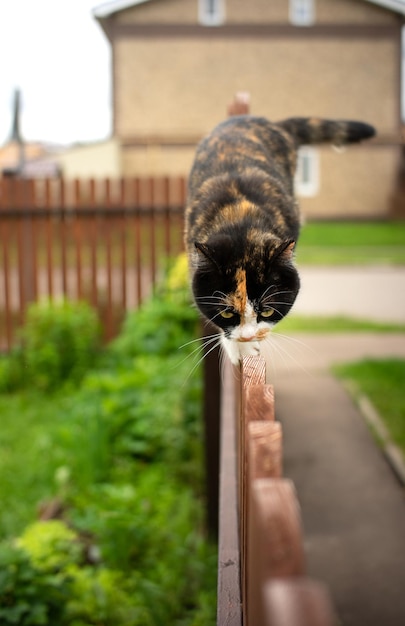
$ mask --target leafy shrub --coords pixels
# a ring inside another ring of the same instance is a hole
[[[69,565],[81,563],[82,555],[82,550],[77,536],[75,532],[67,527],[66,524],[59,520],[37,521],[27,527],[24,532],[17,541],[16,545],[26,551],[29,555],[33,564],[37,569],[52,572],[57,572],[62,570]]]
[[[56,576],[44,571],[38,570],[34,565],[25,550],[9,543],[1,543],[0,548],[0,623],[4,626],[30,626],[62,624],[61,620],[64,612],[64,606],[68,596],[65,577],[61,576]]]
[[[32,589],[33,604],[42,607],[42,623],[49,626],[157,626],[164,623],[182,626],[209,626],[214,623],[216,560],[215,549],[204,541],[201,426],[201,380],[198,370],[193,371],[189,360],[198,328],[197,314],[185,300],[184,262],[172,276],[169,292],[160,292],[139,310],[129,315],[119,338],[106,349],[96,368],[86,374],[77,389],[54,396],[51,410],[59,411],[53,420],[52,445],[57,451],[53,473],[55,480],[45,489],[47,499],[55,494],[62,503],[66,521],[39,522],[29,526],[13,546],[15,558],[24,558],[37,586]],[[24,597],[20,579],[15,579],[12,604],[15,609]],[[59,599],[58,614],[54,617],[52,584]],[[183,354],[177,351],[182,344],[186,344]]]
[[[102,567],[93,567],[83,564],[79,536],[62,522],[53,520],[45,522],[37,522],[28,527],[21,537],[12,545],[6,543],[0,544],[0,623],[5,626],[11,625],[22,626],[46,625],[51,626],[97,626],[101,624],[108,626],[141,626],[148,624],[143,619],[144,611],[134,605],[132,596],[134,579],[129,586],[122,573]]]
[[[25,326],[22,331],[23,354],[27,378],[35,387],[44,390],[51,390],[69,380],[77,383],[94,363],[99,346],[100,330],[98,319],[94,310],[86,302],[74,302],[63,300],[56,302],[48,300],[34,303],[28,308]]]

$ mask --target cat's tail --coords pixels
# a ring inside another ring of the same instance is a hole
[[[370,125],[359,121],[339,120],[331,120],[319,118],[308,118],[294,117],[278,122],[278,125],[291,135],[294,139],[297,146],[320,143],[330,143],[337,146],[341,146],[346,144],[359,142],[359,141],[373,137],[376,133],[375,129]]]

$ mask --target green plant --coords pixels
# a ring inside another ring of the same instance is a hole
[[[21,334],[22,339],[24,363],[26,368],[26,377],[36,388],[47,390],[53,389],[69,380],[76,383],[80,381],[84,374],[94,363],[99,348],[100,328],[97,316],[94,310],[85,302],[72,302],[67,300],[55,301],[46,300],[32,304],[27,311],[26,322]]]
[[[19,547],[5,542],[0,545],[0,623],[4,626],[34,626],[62,624],[65,603],[68,597],[68,590],[65,577],[37,569],[32,562],[27,552]]]
[[[82,559],[82,548],[78,537],[74,531],[68,528],[64,522],[57,520],[50,520],[48,521],[38,521],[28,526],[16,542],[16,545],[24,550],[29,555],[33,565],[39,570],[57,573],[72,564],[78,564]]]
[[[23,554],[34,577],[33,602],[43,607],[43,624],[50,626],[157,626],[164,623],[179,626],[209,626],[214,623],[216,552],[204,539],[201,406],[201,377],[198,367],[191,374],[191,353],[194,349],[198,326],[198,315],[185,300],[184,263],[167,290],[162,290],[139,311],[130,314],[122,334],[97,360],[97,366],[87,373],[77,387],[63,387],[51,397],[30,389],[0,399],[0,410],[4,409],[3,428],[0,439],[0,458],[8,475],[13,476],[12,491],[24,499],[34,476],[41,476],[29,509],[14,514],[19,517],[18,533],[35,509],[35,501],[57,498],[61,502],[63,521],[37,522],[24,530],[12,547],[17,555]],[[6,460],[15,449],[24,450],[28,441],[30,445],[28,467]],[[56,586],[59,594],[59,613],[55,619],[50,617],[52,604],[48,584]],[[13,511],[7,510],[6,532],[14,533]],[[0,480],[0,497],[6,490],[6,484]],[[182,353],[177,350],[182,343],[187,344]],[[24,424],[24,436],[21,440],[21,420]]]

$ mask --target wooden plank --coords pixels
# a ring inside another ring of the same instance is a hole
[[[47,295],[51,300],[53,297],[54,290],[53,277],[53,228],[52,224],[53,220],[51,198],[51,190],[50,179],[45,179],[44,198],[45,220],[45,234],[46,256],[47,291]]]
[[[150,278],[153,291],[154,293],[155,288],[157,273],[156,244],[156,178],[151,177],[147,179],[148,214],[149,218],[149,244],[150,258],[149,262],[150,264]]]
[[[127,213],[126,211],[127,207],[126,203],[127,197],[127,188],[125,179],[120,179],[120,206],[121,208],[119,220],[119,229],[120,237],[119,237],[121,252],[121,305],[124,312],[127,308],[127,234]]]
[[[68,292],[68,282],[67,269],[68,271],[67,254],[68,226],[66,212],[66,184],[64,179],[60,179],[59,186],[60,223],[60,239],[61,261],[62,283],[62,288],[63,296],[67,298]]]
[[[249,474],[248,461],[248,436],[247,429],[250,419],[257,419],[259,414],[261,419],[265,419],[266,415],[272,416],[271,406],[272,396],[269,389],[265,390],[266,364],[264,358],[260,356],[252,356],[243,358],[241,366],[241,384],[239,426],[238,432],[239,444],[239,496],[240,508],[239,512],[240,522],[241,550],[241,569],[242,595],[245,600],[247,596],[248,562],[248,552],[249,498],[249,491],[248,478]],[[246,602],[244,602],[244,621],[246,621]]]
[[[263,585],[262,592],[263,613],[264,617],[262,622],[256,622],[255,626],[335,626],[337,622],[332,606],[330,595],[325,585],[310,579],[300,578],[296,579],[289,579],[269,580]]]
[[[245,388],[245,410],[248,421],[261,420],[269,420],[274,421],[275,417],[274,404],[274,390],[273,385],[270,384],[252,385]]]
[[[0,216],[0,238],[2,250],[3,270],[4,302],[4,321],[5,339],[6,341],[5,346],[7,350],[11,350],[13,336],[11,303],[10,296],[10,275],[9,242],[9,219],[5,216]],[[0,342],[0,348],[4,347]]]
[[[107,286],[106,303],[105,336],[108,341],[112,339],[113,333],[113,320],[112,309],[113,305],[112,298],[112,245],[111,234],[114,224],[114,215],[111,210],[112,206],[111,187],[111,180],[107,178],[104,181],[105,204],[107,211],[103,215],[103,230],[105,235],[106,265]]]
[[[162,208],[163,218],[164,242],[164,249],[166,258],[169,259],[171,255],[171,223],[170,216],[171,218],[170,205],[170,180],[167,176],[163,180],[163,189],[164,199]]]
[[[133,180],[133,199],[135,211],[134,214],[134,232],[135,254],[136,282],[137,306],[141,305],[142,299],[142,240],[141,236],[142,222],[140,207],[141,197],[140,180],[137,178]]]
[[[221,450],[220,481],[219,532],[218,565],[218,583],[217,624],[221,626],[242,626],[240,571],[240,558],[238,525],[238,493],[237,488],[236,429],[235,418],[236,408],[234,382],[234,376],[231,364],[227,360],[224,364],[221,405]]]
[[[242,385],[245,390],[248,386],[257,385],[265,384],[266,368],[266,363],[264,358],[260,356],[250,356],[248,357],[244,357],[242,361]]]
[[[74,194],[73,199],[75,211],[73,215],[74,224],[73,229],[75,243],[76,263],[76,294],[78,299],[81,300],[83,296],[82,262],[82,241],[83,237],[82,228],[84,216],[79,211],[81,204],[81,181],[75,178],[73,190]]]
[[[96,309],[98,306],[98,265],[97,261],[98,255],[97,256],[98,233],[98,214],[96,202],[96,185],[94,179],[90,179],[89,202],[89,206],[91,211],[90,242],[91,273],[91,300],[92,304]]]
[[[279,422],[252,421],[248,425],[248,485],[251,485],[256,478],[282,478],[282,430]]]
[[[299,509],[293,485],[288,479],[257,479],[251,484],[248,525],[248,558],[247,569],[248,573],[247,588],[247,625],[264,624],[263,607],[261,600],[261,589],[264,581],[272,578],[302,576],[305,569]]]
[[[219,346],[212,350],[212,343],[204,341],[204,337],[209,337],[217,332],[216,326],[202,322],[203,344],[204,358],[203,362],[204,370],[204,404],[203,409],[204,429],[205,474],[207,503],[206,510],[208,532],[213,539],[218,539],[219,485],[219,448],[221,415],[220,411],[221,391],[221,381],[219,367]]]

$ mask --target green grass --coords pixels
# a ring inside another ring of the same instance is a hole
[[[389,431],[394,442],[405,452],[405,393],[404,389],[405,371],[405,359],[397,359],[372,360],[367,359],[355,363],[336,366],[333,371],[343,380],[350,382],[356,389],[369,398],[379,413]]]
[[[57,431],[60,427],[63,413],[63,399],[59,397],[48,398],[34,392],[23,392],[13,395],[0,395],[0,412],[1,418],[0,441],[1,510],[0,521],[0,539],[20,533],[26,525],[37,516],[39,503],[52,497],[57,487],[54,477],[56,467],[66,462],[62,451],[55,444]]]
[[[405,332],[405,324],[380,323],[369,320],[363,320],[350,318],[342,316],[323,317],[321,316],[302,316],[291,314],[279,323],[275,328],[275,332],[298,332],[321,333],[358,332]]]
[[[314,265],[381,264],[388,265],[405,264],[405,222],[311,222],[303,226],[297,248],[297,263],[303,265],[307,264]]]

